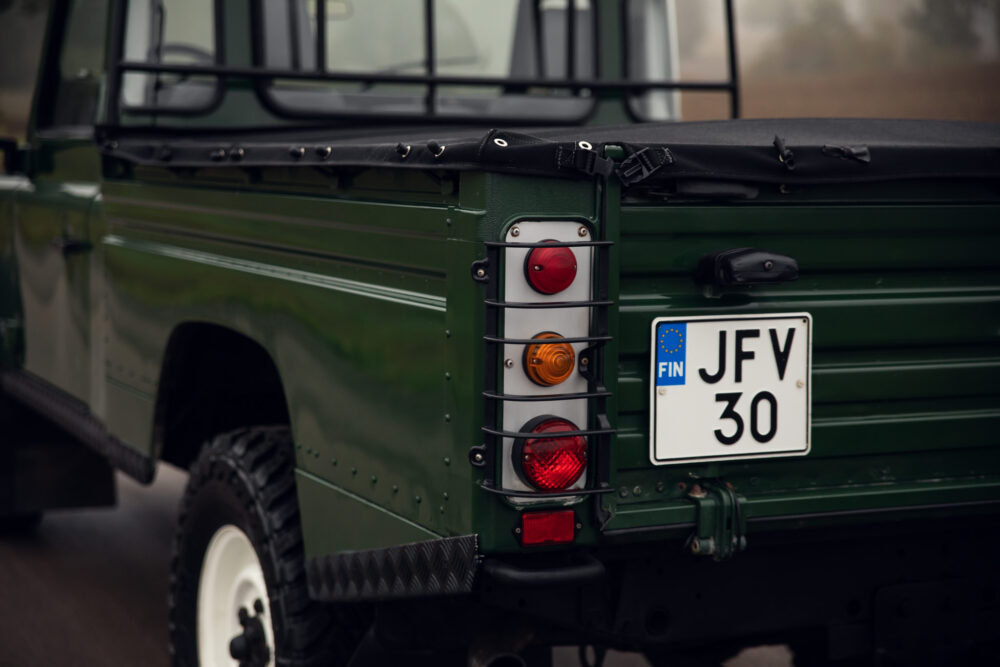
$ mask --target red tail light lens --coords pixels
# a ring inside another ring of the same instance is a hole
[[[569,287],[575,279],[577,271],[576,257],[571,248],[565,247],[540,247],[532,249],[525,260],[525,275],[530,285],[537,291],[543,294],[554,294],[562,291]],[[555,241],[545,241],[545,243],[552,243]]]
[[[513,451],[515,470],[519,471],[525,482],[537,489],[544,491],[560,491],[568,488],[578,480],[584,471],[587,460],[587,442],[584,436],[559,436],[563,434],[580,430],[576,425],[565,419],[549,416],[541,416],[527,423],[521,430],[525,432],[537,433],[539,437],[523,438],[516,441]]]

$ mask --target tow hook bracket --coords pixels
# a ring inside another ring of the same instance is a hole
[[[725,560],[746,549],[746,518],[742,506],[746,499],[737,494],[730,483],[719,480],[700,479],[689,489],[688,498],[696,505],[696,527],[694,532],[686,543],[686,547],[692,555],[710,557],[717,561]]]

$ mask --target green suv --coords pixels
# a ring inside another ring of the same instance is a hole
[[[0,514],[6,524],[30,524],[47,509],[114,502],[114,468],[149,484],[161,460],[191,473],[179,514],[170,586],[170,645],[175,665],[547,664],[553,644],[640,649],[657,665],[707,647],[719,653],[774,638],[791,644],[798,658],[902,664],[994,656],[1000,625],[997,566],[1000,548],[1000,125],[955,122],[848,120],[746,120],[676,123],[680,89],[727,94],[740,115],[731,1],[727,3],[730,78],[720,82],[679,81],[673,0],[393,0],[53,0],[27,144],[4,140],[5,175],[0,176]]]

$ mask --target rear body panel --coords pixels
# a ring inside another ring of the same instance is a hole
[[[994,205],[740,205],[624,205],[621,215],[619,406],[617,453],[618,487],[608,532],[691,522],[695,513],[685,494],[695,478],[721,478],[745,496],[749,519],[842,514],[942,504],[973,503],[1000,498],[1000,456],[995,435],[1000,424],[1000,394],[995,383],[1000,362],[1000,267],[994,249],[1000,245],[1000,208]],[[781,313],[809,312],[814,319],[812,451],[804,458],[651,466],[649,462],[650,323],[655,317]],[[749,245],[797,258],[802,273],[797,283],[732,289],[729,293],[710,295],[692,279],[698,258],[711,252]]]

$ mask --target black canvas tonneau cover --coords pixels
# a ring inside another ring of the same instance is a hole
[[[107,154],[141,164],[187,167],[226,163],[254,166],[303,165],[337,167],[396,167],[426,169],[479,170],[574,177],[610,174],[611,164],[599,156],[604,145],[622,145],[630,158],[616,174],[627,184],[672,181],[682,179],[760,183],[813,184],[917,179],[964,178],[1000,179],[1000,124],[920,120],[852,119],[745,119],[724,121],[656,123],[619,126],[499,129],[438,127],[342,129],[220,135],[197,138],[178,136],[152,138],[132,133],[102,143]]]

